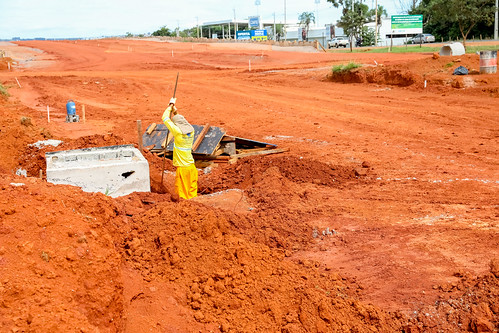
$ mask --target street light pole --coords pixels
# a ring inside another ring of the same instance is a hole
[[[235,39],[237,39],[237,35],[238,25],[236,18],[236,12],[235,8],[233,8],[234,16],[235,32]]]
[[[378,9],[377,0],[376,0],[375,5],[375,40],[374,44],[375,48],[377,46],[378,30]]]
[[[284,0],[284,28],[283,26],[284,32],[284,40],[287,41],[287,32],[286,23],[287,25],[286,18],[286,0]]]
[[[275,16],[275,12],[273,13],[274,15],[274,21],[273,30],[274,36],[274,40],[276,40],[276,27]]]
[[[499,28],[499,0],[496,0],[495,3],[496,8],[495,15],[494,35],[494,39],[497,40],[499,37],[498,38]]]
[[[197,38],[199,38],[199,22],[198,17],[196,17],[197,23]]]
[[[319,22],[317,21],[319,21],[319,17],[318,6],[320,2],[320,0],[315,0],[316,8],[315,26],[318,27]]]

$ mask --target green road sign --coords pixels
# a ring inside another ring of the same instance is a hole
[[[423,33],[423,15],[391,15],[391,26],[392,34],[408,34]]]

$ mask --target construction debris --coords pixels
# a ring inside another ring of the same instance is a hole
[[[238,159],[249,156],[273,154],[288,151],[288,149],[282,148],[277,148],[277,145],[227,135],[224,129],[207,124],[203,126],[197,125],[193,125],[195,131],[194,142],[192,150],[194,158],[198,167],[206,167],[216,163],[235,163]],[[143,147],[151,152],[161,156],[166,152],[166,157],[171,157],[173,153],[173,139],[169,132],[168,128],[163,124],[153,124],[149,125],[142,137]]]

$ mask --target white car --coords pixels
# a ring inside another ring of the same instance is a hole
[[[334,37],[336,38],[332,38],[329,42],[328,40],[328,48],[336,47],[337,49],[340,45],[341,46],[346,48],[349,44],[349,41],[347,37]]]
[[[418,34],[411,39],[413,44],[428,43],[435,42],[435,38],[433,35],[429,34]]]

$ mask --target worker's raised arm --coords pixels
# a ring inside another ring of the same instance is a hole
[[[177,111],[176,110],[174,104],[170,104],[163,114],[162,118],[163,122],[165,125],[174,136],[178,135],[182,133],[179,127],[174,124],[170,117],[171,112]]]

